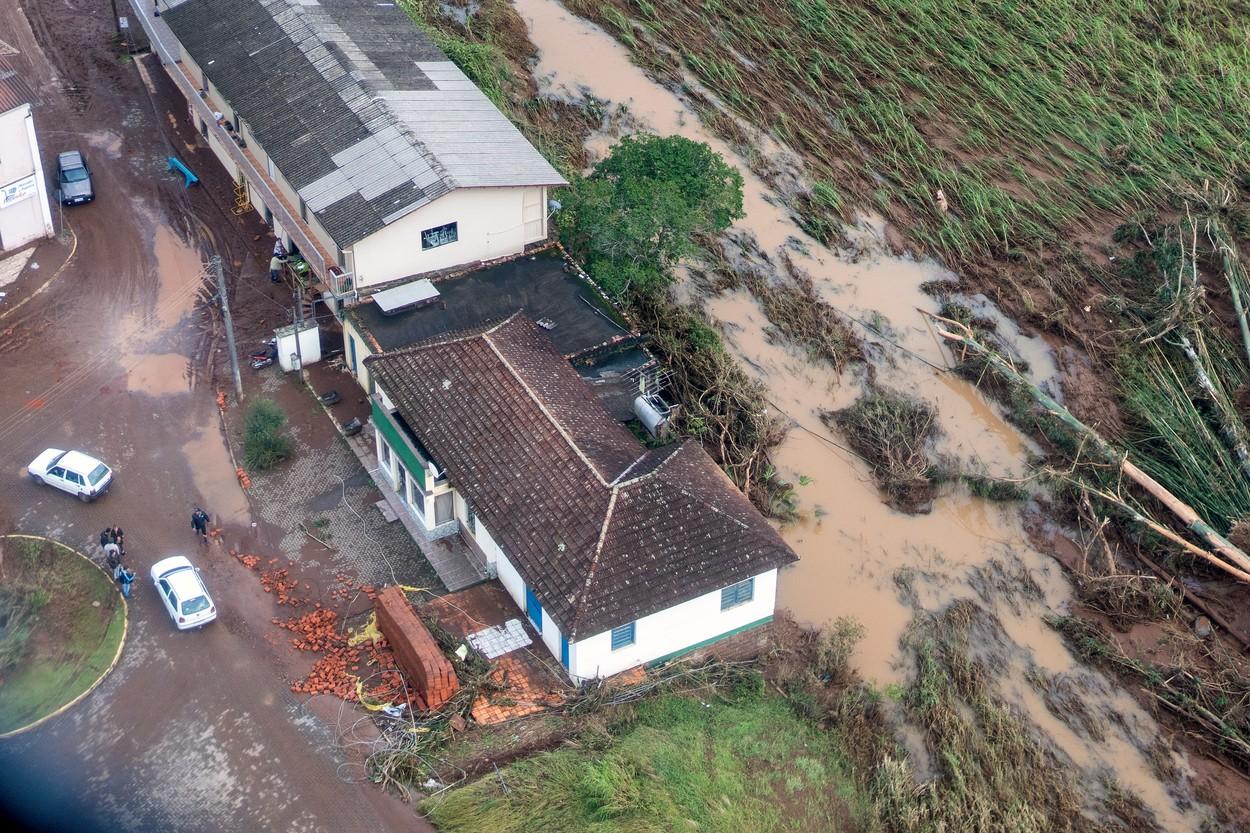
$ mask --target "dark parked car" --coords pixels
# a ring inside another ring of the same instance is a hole
[[[58,186],[62,204],[69,206],[93,201],[95,196],[89,170],[81,153],[75,150],[58,154]]]

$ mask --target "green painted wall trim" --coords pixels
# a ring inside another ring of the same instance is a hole
[[[652,668],[732,636],[768,623],[774,619],[772,614],[713,637],[645,663],[645,667]]]
[[[419,483],[423,491],[426,489],[426,466],[412,448],[399,427],[392,420],[390,416],[381,406],[375,398],[371,403],[372,412],[375,425],[393,451],[405,465],[410,476]]]

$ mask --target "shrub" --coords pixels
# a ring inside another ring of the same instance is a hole
[[[293,444],[289,436],[282,433],[282,428],[286,421],[285,415],[279,406],[271,400],[263,399],[254,402],[249,408],[245,417],[245,432],[244,465],[250,470],[258,471],[271,468],[289,457],[293,450]]]

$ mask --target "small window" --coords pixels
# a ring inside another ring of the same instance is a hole
[[[636,640],[636,632],[635,627],[636,623],[632,622],[612,629],[611,634],[611,647],[613,651],[634,644]]]
[[[448,522],[454,519],[454,498],[452,492],[444,492],[435,497],[434,513],[435,515],[434,521],[437,526]]]
[[[388,444],[385,440],[382,440],[380,444],[381,450],[381,462],[382,466],[389,470],[391,465],[391,450]]]
[[[454,222],[422,231],[421,236],[422,249],[426,250],[456,242],[458,238],[458,223]]]
[[[407,479],[407,472],[403,465],[399,464],[396,468],[395,490],[402,498],[405,494]]]
[[[306,222],[308,221],[307,212],[307,208],[304,201],[301,197],[299,200],[299,212],[302,220]]]
[[[420,515],[424,518],[425,514],[425,497],[421,488],[415,486],[411,491],[412,499],[411,505],[417,510]]]
[[[721,594],[721,610],[726,610],[751,601],[753,599],[754,577],[722,589]]]
[[[476,518],[475,513],[470,509],[466,502],[466,525],[471,534],[476,535],[477,531]]]

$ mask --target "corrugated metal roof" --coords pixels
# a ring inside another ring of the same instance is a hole
[[[35,93],[29,85],[9,64],[6,60],[0,58],[0,113],[6,112],[24,104],[34,103],[36,99]]]
[[[245,124],[338,245],[344,249],[455,188],[564,184],[563,178],[397,5],[365,0],[173,0],[163,18],[191,56],[226,99]]]

